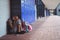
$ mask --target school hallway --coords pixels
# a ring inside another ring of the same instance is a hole
[[[60,40],[60,16],[48,16],[50,17],[45,17],[38,19],[39,20],[34,23],[32,23],[33,29],[31,32],[23,34],[15,34],[17,35],[14,34],[6,35],[0,38],[0,40]]]

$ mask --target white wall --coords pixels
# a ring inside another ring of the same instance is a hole
[[[37,19],[37,9],[35,4],[35,22]]]
[[[46,18],[46,8],[44,11],[44,15]]]
[[[9,17],[10,12],[9,9],[10,5],[9,7],[9,0],[0,0],[0,37],[4,35],[6,35],[6,22]]]
[[[60,15],[59,8],[60,10],[60,5],[58,5],[57,10],[57,15],[60,16]]]

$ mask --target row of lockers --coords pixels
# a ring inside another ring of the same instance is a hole
[[[11,3],[10,7],[11,11],[11,17],[15,15],[18,15],[20,18],[21,19],[24,21],[29,22],[27,23],[31,23],[34,22],[37,18],[41,16],[42,17],[43,17],[46,15],[44,14],[45,6],[41,0],[10,0],[10,5]]]

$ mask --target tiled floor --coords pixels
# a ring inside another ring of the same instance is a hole
[[[0,38],[0,40],[60,40],[60,16],[51,16],[47,18],[42,18],[40,19],[36,22],[32,24],[33,28],[33,31],[28,33],[23,34],[19,34],[15,35],[16,34],[9,35],[3,36],[5,37]]]
[[[32,36],[39,27],[40,26],[45,22],[46,18],[42,17],[44,18],[37,19],[39,20],[33,23],[32,24],[33,30],[31,32],[23,34],[13,34],[7,35],[3,37],[0,38],[0,40],[30,40]]]

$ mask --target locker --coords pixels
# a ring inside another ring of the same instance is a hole
[[[21,12],[22,20],[29,23],[33,23],[35,20],[35,0],[21,0]]]

